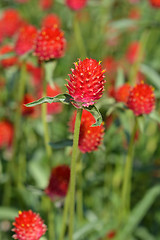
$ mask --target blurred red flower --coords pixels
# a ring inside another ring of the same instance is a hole
[[[70,168],[66,165],[60,165],[54,168],[53,168],[51,173],[49,183],[46,189],[45,188],[45,192],[52,200],[56,200],[56,198],[62,198],[66,196],[69,187],[70,175]]]
[[[25,25],[27,26],[23,26],[20,30],[19,33],[15,46],[15,50],[18,55],[22,55],[32,50],[33,50],[34,44],[34,42],[37,36],[37,29],[32,25]]]
[[[66,0],[66,5],[72,10],[76,11],[81,9],[85,7],[87,3],[87,0]]]
[[[40,61],[46,61],[51,59],[60,58],[64,55],[66,45],[66,41],[64,37],[64,34],[59,28],[55,27],[43,27],[41,31],[38,34],[36,39],[35,46],[34,55],[38,57]]]
[[[14,133],[14,129],[13,125],[9,122],[5,120],[1,120],[3,121],[0,121],[0,148],[6,147],[7,145],[7,147],[11,145],[13,140]]]
[[[115,96],[117,102],[122,102],[126,104],[127,103],[129,94],[131,87],[128,83],[126,83],[124,84],[117,89]]]
[[[129,95],[127,104],[128,108],[129,108],[133,111],[136,116],[143,114],[149,114],[155,107],[155,101],[154,88],[151,86],[143,83],[139,83],[141,84],[138,84],[133,88],[130,90],[130,94]]]
[[[130,43],[130,45],[129,45],[127,50],[126,57],[129,63],[132,64],[136,62],[137,61],[140,49],[140,45],[139,42],[135,41],[135,42]]]

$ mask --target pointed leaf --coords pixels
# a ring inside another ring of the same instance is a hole
[[[46,80],[51,86],[52,88],[54,86],[53,79],[53,75],[56,65],[57,62],[55,61],[48,61],[50,62],[46,62],[44,63],[45,73]]]
[[[72,97],[68,94],[60,94],[54,97],[44,97],[37,100],[33,102],[29,103],[24,106],[29,107],[33,107],[40,104],[45,103],[51,103],[60,102],[66,104],[70,104],[72,99]]]
[[[98,109],[97,109],[95,105],[93,105],[88,107],[84,107],[82,108],[88,111],[93,115],[96,121],[93,125],[92,123],[92,127],[96,126],[100,126],[102,122],[102,118],[101,114]]]
[[[152,84],[158,88],[159,90],[160,88],[160,75],[152,68],[151,67],[144,64],[142,64],[141,67],[141,69],[140,69],[142,73],[146,75],[149,79],[151,83]]]

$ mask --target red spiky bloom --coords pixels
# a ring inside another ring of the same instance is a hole
[[[126,57],[130,64],[132,64],[136,62],[137,61],[140,49],[140,45],[139,42],[135,41],[136,42],[132,42],[129,46],[127,50]]]
[[[87,0],[66,0],[66,5],[72,10],[76,11],[81,9],[85,7],[87,3]]]
[[[13,125],[9,122],[5,120],[1,120],[3,121],[0,121],[0,148],[7,147],[5,146],[9,147],[12,143],[14,133],[14,129]]]
[[[35,107],[29,107],[29,108],[25,106],[25,104],[35,101],[34,97],[30,94],[26,93],[28,94],[25,94],[23,100],[21,108],[22,110],[22,114],[23,116],[27,116],[36,117],[37,113],[36,115],[37,112]]]
[[[40,0],[39,2],[40,6],[43,10],[47,10],[51,8],[53,4],[54,1],[52,0]]]
[[[32,50],[33,50],[34,44],[35,38],[36,40],[37,33],[37,29],[32,25],[27,25],[23,27],[22,27],[19,32],[18,38],[15,45],[15,50],[18,55],[22,55]]]
[[[3,33],[5,37],[11,37],[18,31],[22,24],[22,20],[19,14],[16,10],[12,9],[8,9],[3,13],[2,20],[4,24]]]
[[[79,148],[82,153],[90,152],[94,151],[98,149],[99,145],[101,145],[104,133],[104,128],[103,123],[99,126],[92,127],[92,123],[93,125],[95,123],[95,119],[91,113],[86,110],[83,110],[82,115],[80,128],[79,143]],[[69,129],[73,134],[74,130],[75,120],[76,116],[76,112],[75,111],[69,123]]]
[[[42,23],[42,27],[56,27],[60,28],[61,25],[61,21],[59,17],[57,16],[59,15],[54,14],[50,13],[52,14],[48,14],[43,20]]]
[[[66,41],[64,37],[64,34],[59,28],[55,27],[44,27],[39,33],[36,39],[34,55],[38,56],[39,60],[41,61],[45,60],[46,61],[51,59],[63,57],[65,49],[66,45]]]
[[[130,90],[130,94],[129,95],[127,105],[129,109],[133,110],[133,111],[136,116],[143,114],[149,114],[155,107],[155,99],[154,90],[152,86],[142,83],[138,84],[134,87],[134,88]]]
[[[30,211],[22,211],[24,212],[19,211],[19,213],[18,217],[15,218],[15,222],[13,224],[14,228],[11,230],[15,232],[15,233],[13,236],[14,239],[23,240],[38,240],[40,239],[42,235],[44,235],[47,229],[46,225],[43,222],[43,221],[39,215],[39,214],[32,212],[32,210],[28,210]]]
[[[131,87],[128,83],[123,84],[121,87],[120,87],[117,89],[115,99],[116,97],[116,101],[125,103],[125,104],[127,103],[129,94]]]
[[[96,101],[100,99],[103,93],[104,89],[105,80],[103,79],[105,78],[104,74],[105,70],[102,70],[101,64],[95,60],[86,58],[82,62],[80,59],[78,63],[74,63],[75,67],[75,69],[71,69],[72,74],[69,74],[70,80],[71,81],[67,80],[68,82],[67,86],[69,93],[73,98],[76,103],[75,105],[78,107],[84,106],[86,107],[90,105],[93,105]]]
[[[53,168],[51,173],[49,183],[46,189],[45,188],[45,193],[53,200],[57,199],[58,198],[62,198],[66,196],[68,190],[70,178],[70,168],[66,165],[60,165],[54,168]]]
[[[152,7],[153,6],[155,8],[160,8],[160,0],[149,0],[149,1]]]
[[[0,64],[4,67],[10,67],[16,64],[17,64],[18,60],[17,57],[13,56],[14,57],[9,57],[4,59],[0,61]],[[12,53],[14,50],[12,46],[8,45],[5,45],[1,47],[0,50],[0,56],[4,55],[5,54]]]

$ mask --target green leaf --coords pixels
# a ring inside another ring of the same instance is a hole
[[[82,108],[88,111],[93,115],[96,121],[93,125],[92,123],[92,127],[96,126],[100,126],[102,122],[102,118],[101,114],[98,109],[97,109],[95,105],[93,105],[88,107],[84,107]]]
[[[14,219],[18,214],[18,210],[14,208],[8,207],[0,207],[0,220],[12,220],[10,221],[14,220]]]
[[[68,94],[60,94],[54,97],[44,97],[37,100],[33,102],[29,103],[24,106],[29,107],[33,107],[37,105],[39,105],[43,103],[51,103],[60,102],[66,104],[70,104],[71,102],[71,100],[73,100],[71,96]]]
[[[160,114],[159,113],[155,111],[156,112],[153,112],[148,115],[150,119],[154,120],[155,121],[160,124]]]
[[[69,139],[65,139],[67,140],[64,140],[57,142],[54,143],[52,142],[49,143],[52,148],[55,149],[60,149],[68,146],[72,146],[73,144],[73,140]]]
[[[143,74],[144,74],[149,78],[151,83],[159,89],[160,89],[160,75],[152,68],[151,67],[144,64],[142,64],[140,70]]]
[[[120,19],[122,20],[113,21],[111,22],[110,27],[111,27],[122,30],[122,29],[126,29],[130,27],[135,26],[135,22],[136,23],[138,22],[136,20],[124,19]]]
[[[145,119],[143,115],[142,116],[138,116],[137,119],[138,126],[142,134],[144,132],[144,128],[145,124],[144,125]]]
[[[156,198],[160,195],[160,185],[158,185],[148,190],[144,197],[136,206],[133,210],[128,218],[127,223],[122,230],[117,236],[115,239],[116,240],[121,240],[128,239],[130,235],[134,232],[138,225],[142,220],[143,218],[146,214],[149,209],[154,202]]]

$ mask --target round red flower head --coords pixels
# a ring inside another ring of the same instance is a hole
[[[105,75],[104,77],[105,70],[102,70],[101,64],[95,60],[86,58],[83,61],[79,60],[79,62],[74,63],[75,67],[75,69],[71,69],[72,74],[69,74],[70,80],[71,81],[67,80],[68,82],[67,86],[69,94],[71,95],[76,104],[73,104],[77,107],[83,107],[81,106],[87,107],[94,104],[95,102],[101,98],[104,90],[105,79],[104,81]]]
[[[66,165],[60,165],[56,167],[52,169],[52,170],[48,186],[47,187],[45,190],[45,193],[53,200],[55,200],[57,198],[62,198],[66,196],[68,190],[70,178],[70,168]]]
[[[23,240],[38,240],[40,239],[42,235],[44,235],[47,229],[46,225],[43,222],[43,221],[39,215],[39,214],[32,212],[32,210],[28,210],[30,211],[22,211],[24,212],[19,211],[19,213],[18,217],[15,218],[15,222],[13,223],[14,227],[12,230],[13,231],[16,233],[13,236],[14,239]]]
[[[46,61],[57,58],[61,58],[64,54],[65,49],[66,45],[66,41],[64,37],[64,34],[59,28],[55,27],[43,27],[41,31],[38,34],[35,42],[34,51],[34,55],[38,57],[40,61]]]
[[[37,33],[37,29],[32,25],[27,25],[23,27],[20,30],[18,38],[16,42],[15,49],[15,50],[18,55],[22,55],[32,50],[33,50],[34,44],[35,38],[36,40]]]
[[[152,7],[153,6],[155,8],[160,8],[160,0],[149,0],[149,1]]]
[[[155,107],[155,101],[154,88],[148,84],[140,83],[141,84],[137,84],[134,88],[130,90],[130,94],[129,95],[127,105],[129,109],[133,110],[133,111],[136,116],[144,114],[149,114]]]
[[[53,4],[53,0],[40,0],[39,3],[40,7],[44,10],[47,10],[51,8]]]
[[[4,25],[2,26],[4,26],[3,30],[5,38],[6,37],[11,37],[18,31],[22,24],[22,20],[18,12],[14,9],[8,9],[3,13],[2,20]]]
[[[79,143],[79,148],[82,153],[90,152],[94,151],[98,149],[99,145],[101,145],[104,133],[104,128],[103,123],[99,126],[92,127],[92,123],[93,125],[95,122],[95,120],[92,114],[86,110],[83,110],[82,115],[80,128]],[[74,132],[74,128],[76,116],[76,112],[75,111],[69,123],[69,129],[72,133]]]
[[[13,125],[9,122],[5,120],[1,121],[0,122],[0,148],[7,147],[5,146],[9,146],[11,145],[13,140],[14,130]]]
[[[66,0],[66,5],[72,10],[76,11],[81,9],[85,7],[87,3],[87,0]]]
[[[116,97],[117,102],[122,102],[126,104],[127,103],[129,94],[131,87],[128,83],[123,84],[121,87],[120,87],[117,89],[115,99]]]

